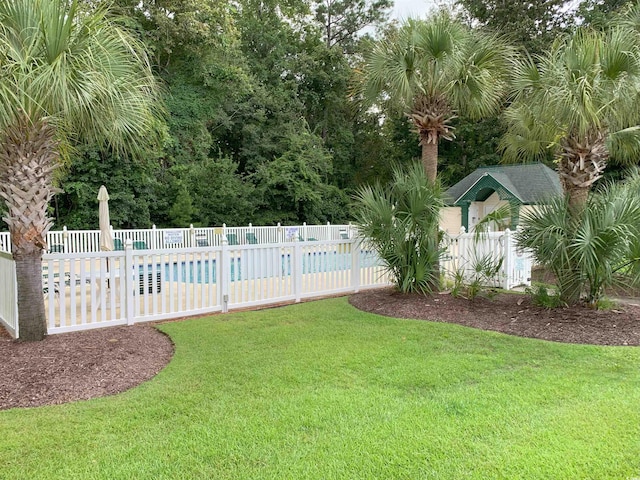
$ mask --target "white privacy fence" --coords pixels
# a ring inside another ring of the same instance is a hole
[[[18,318],[17,295],[17,285],[15,263],[10,255],[0,252],[0,322],[9,332],[14,338],[18,338]]]
[[[250,224],[245,227],[197,227],[161,229],[157,228],[124,230],[112,229],[116,250],[123,250],[127,239],[133,240],[133,249],[173,249],[195,247],[220,246],[225,238],[232,245],[275,243],[298,240],[303,241],[320,241],[352,238],[352,227],[348,225],[333,225],[329,224],[324,225],[270,226],[254,226]],[[100,251],[100,230],[68,230],[65,226],[63,230],[47,232],[47,245],[49,253],[87,253]],[[8,232],[0,232],[0,252],[11,252],[10,236]]]
[[[453,278],[457,273],[461,273],[467,282],[479,279],[489,282],[491,286],[501,287],[508,290],[521,285],[531,285],[531,273],[533,262],[533,257],[530,252],[516,248],[512,231],[508,230],[498,232],[474,233],[464,233],[464,227],[459,235],[452,236],[446,235],[444,240],[446,249],[445,253],[440,263],[442,273],[449,278]],[[494,265],[497,270],[496,274],[489,278],[484,277],[486,270],[491,270]]]
[[[49,334],[217,312],[225,312],[231,309],[293,301],[330,294],[345,293],[388,284],[388,278],[376,255],[351,239],[270,243],[147,250],[134,250],[132,240],[127,241],[124,251],[85,253],[48,253],[43,256],[43,282]]]

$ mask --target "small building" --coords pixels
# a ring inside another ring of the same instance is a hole
[[[492,230],[515,229],[519,222],[520,215],[525,211],[543,203],[545,199],[563,194],[558,173],[541,163],[529,164],[493,166],[479,168],[447,190],[445,194],[446,206],[443,210],[439,227],[451,234],[457,234],[462,226],[468,231],[472,231],[477,223],[491,213],[504,206],[509,206],[510,212],[509,217],[492,226]]]

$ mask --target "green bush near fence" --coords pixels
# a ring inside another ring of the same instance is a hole
[[[124,394],[66,405],[0,412],[0,478],[5,479],[394,479],[576,479],[580,478],[619,479],[639,477],[640,437],[640,349],[568,345],[507,336],[448,324],[387,318],[356,311],[342,298],[280,308],[164,324],[159,327],[176,342],[175,358],[156,378]]]

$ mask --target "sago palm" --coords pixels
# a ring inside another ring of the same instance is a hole
[[[506,89],[507,60],[512,50],[496,37],[474,32],[450,17],[446,12],[441,12],[425,21],[410,20],[378,42],[367,57],[359,74],[360,95],[371,102],[388,102],[393,108],[403,111],[409,118],[419,136],[419,142],[422,148],[422,163],[429,179],[433,182],[437,176],[438,144],[441,139],[450,140],[454,138],[453,119],[458,115],[465,115],[475,120],[493,114],[499,109]]]
[[[516,62],[514,69],[514,101],[505,114],[510,127],[502,141],[505,158],[513,160],[527,160],[543,158],[550,152],[554,157],[564,190],[572,206],[581,207],[586,203],[591,186],[601,177],[611,154],[620,160],[636,159],[640,150],[639,131],[636,126],[640,116],[637,104],[640,92],[640,58],[635,37],[630,29],[617,25],[607,33],[580,29],[573,35],[559,39],[547,54],[534,59],[528,58]]]
[[[438,262],[440,251],[438,239],[431,233],[437,229],[440,210],[443,204],[442,195],[439,187],[428,180],[420,162],[415,164],[406,172],[397,166],[394,170],[392,181],[389,186],[376,185],[360,187],[355,196],[355,218],[360,234],[376,250],[394,281],[398,290],[402,292],[414,292],[429,293],[438,283]]]
[[[157,87],[144,51],[134,38],[110,18],[108,10],[83,5],[91,10],[81,10],[78,0],[3,0],[0,4],[0,194],[9,210],[4,219],[9,226],[18,282],[19,336],[25,340],[40,340],[46,333],[46,326],[42,286],[41,260],[51,222],[47,215],[47,206],[54,193],[52,177],[66,145],[78,140],[106,141],[114,148],[127,149],[146,136],[157,117]]]

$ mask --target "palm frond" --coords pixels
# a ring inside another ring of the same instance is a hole
[[[34,120],[47,119],[61,137],[77,134],[91,141],[107,140],[115,148],[133,150],[145,139],[151,139],[158,118],[163,114],[159,100],[160,91],[141,43],[121,27],[121,22],[110,16],[105,8],[99,6],[80,14],[78,1],[48,0],[8,0],[0,4],[0,70],[0,130],[15,122],[18,112],[24,112]]]
[[[428,181],[421,164],[417,163],[406,169],[394,167],[393,179],[389,186],[384,187],[379,184],[361,187],[354,196],[355,208],[355,222],[361,235],[372,245],[384,263],[387,270],[395,281],[397,288],[404,292],[416,291],[426,293],[438,282],[437,262],[440,255],[439,243],[435,234],[438,230],[439,213],[443,203],[440,187]]]

